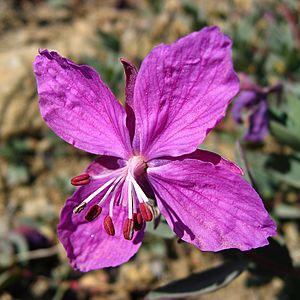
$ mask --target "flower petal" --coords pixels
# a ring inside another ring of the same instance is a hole
[[[104,154],[126,158],[132,153],[128,131],[125,124],[126,120],[126,112],[109,89],[102,81],[100,77],[95,70],[88,66],[82,65],[78,65],[53,51],[43,50],[36,58],[34,62],[34,70],[36,75],[40,104],[41,114],[48,125],[56,134],[69,143],[82,150],[97,154]]]
[[[124,69],[125,77],[125,81],[126,87],[125,85],[126,105],[126,110],[127,116],[126,121],[126,125],[129,131],[131,140],[132,141],[134,136],[135,130],[135,117],[133,109],[133,102],[134,88],[136,80],[137,74],[137,70],[133,64],[127,60],[123,58],[119,59],[123,65]]]
[[[249,108],[257,103],[257,94],[253,91],[242,91],[236,99],[232,108],[232,116],[236,123],[241,123],[243,122],[242,117],[242,110],[245,108]]]
[[[161,166],[148,169],[148,178],[154,190],[158,206],[168,223],[177,235],[182,239],[195,245],[203,251],[217,251],[229,248],[236,248],[243,250],[260,247],[268,244],[268,237],[276,234],[276,226],[267,213],[259,196],[251,186],[243,179],[226,168],[192,159],[188,159],[181,161],[175,161]]]
[[[176,157],[172,157],[170,156],[152,160],[147,163],[149,167],[154,167],[169,163],[172,161],[179,161],[190,158],[190,159],[194,159],[199,160],[205,162],[210,162],[217,166],[222,166],[220,167],[226,168],[232,172],[237,174],[240,175],[244,175],[243,171],[238,165],[231,161],[224,158],[218,154],[213,152],[207,151],[208,150],[197,149],[197,150],[189,154],[184,155]]]
[[[125,77],[125,81],[126,87],[125,85],[126,104],[129,105],[131,108],[133,105],[133,100],[134,90],[137,74],[138,73],[136,68],[131,62],[124,58],[121,58],[120,60],[123,65],[124,69]]]
[[[249,127],[244,137],[246,141],[258,142],[262,141],[268,132],[268,107],[266,99],[262,99],[260,103],[259,103],[257,107],[255,107],[252,113],[249,118]]]
[[[193,152],[204,139],[208,132],[224,117],[226,109],[231,99],[235,96],[239,89],[239,81],[232,67],[231,50],[231,42],[229,38],[219,31],[218,27],[208,27],[198,32],[195,32],[170,45],[161,45],[152,50],[150,54],[146,57],[142,64],[137,77],[134,93],[134,108],[137,126],[139,132],[135,139],[139,139],[141,149],[136,149],[148,160],[166,155],[175,156]]]
[[[108,175],[108,177],[91,181],[89,185],[78,188],[72,196],[67,201],[61,213],[60,222],[58,226],[58,235],[60,240],[67,252],[67,255],[73,268],[77,269],[83,272],[101,268],[117,266],[128,261],[138,250],[142,242],[144,233],[144,229],[134,233],[134,237],[130,242],[123,237],[123,224],[128,215],[127,209],[122,205],[115,206],[114,209],[113,221],[115,229],[115,236],[109,236],[103,228],[104,217],[108,215],[110,199],[107,199],[102,208],[101,214],[94,220],[90,222],[85,221],[85,215],[91,206],[95,205],[99,201],[99,197],[90,202],[86,208],[78,214],[73,214],[73,209],[98,188],[113,177]],[[99,175],[98,171],[107,172],[110,168],[114,169],[117,164],[123,164],[113,158],[109,160],[97,160],[88,167],[87,172],[92,176]]]

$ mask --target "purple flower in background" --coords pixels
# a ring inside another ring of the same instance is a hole
[[[128,61],[121,59],[126,74],[126,111],[93,68],[83,65],[78,65],[54,52],[43,50],[36,58],[34,65],[40,99],[41,114],[50,128],[63,139],[78,148],[101,156],[89,165],[84,173],[72,179],[72,183],[78,187],[75,192],[67,201],[62,211],[58,232],[59,238],[67,251],[67,255],[73,267],[82,271],[119,265],[127,261],[136,253],[142,242],[146,221],[151,221],[154,216],[154,204],[158,207],[172,229],[181,239],[192,244],[205,251],[217,251],[229,248],[247,250],[268,244],[267,237],[276,234],[275,224],[268,215],[258,194],[242,177],[242,170],[233,163],[214,153],[197,149],[211,129],[220,122],[230,101],[239,91],[239,81],[233,69],[231,55],[231,40],[215,27],[209,27],[187,36],[170,45],[162,44],[153,49],[143,62],[139,71]],[[155,204],[149,200],[149,196],[155,199]]]
[[[272,93],[276,93],[280,94],[283,86],[279,83],[273,86],[263,88],[253,83],[248,77],[248,76],[242,73],[240,76],[241,78],[241,91],[234,103],[232,110],[232,116],[236,123],[241,124],[243,123],[242,113],[245,109],[248,113],[247,128],[243,138],[247,141],[254,142],[260,142],[264,139],[268,132],[268,104],[267,100],[268,94]]]

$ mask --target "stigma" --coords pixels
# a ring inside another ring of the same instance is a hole
[[[108,213],[104,218],[103,227],[106,233],[111,236],[115,236],[114,215],[114,207],[122,205],[127,209],[127,217],[124,218],[122,229],[124,238],[128,240],[132,240],[135,231],[140,231],[143,227],[145,222],[151,222],[155,214],[155,210],[139,183],[139,179],[146,171],[147,165],[141,156],[132,156],[126,163],[124,167],[104,173],[92,176],[86,173],[75,177],[70,182],[76,186],[88,185],[92,182],[98,179],[106,179],[103,184],[87,197],[78,205],[73,210],[73,214],[81,214],[85,210],[84,216],[85,222],[91,222],[100,216],[104,204],[109,206]],[[97,198],[98,202],[94,203]]]

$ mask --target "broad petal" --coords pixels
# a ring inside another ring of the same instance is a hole
[[[110,155],[126,158],[132,153],[129,135],[126,126],[126,114],[124,109],[109,89],[102,81],[100,77],[95,70],[88,66],[82,65],[78,65],[53,51],[43,50],[36,58],[34,62],[34,70],[36,75],[38,92],[40,99],[40,110],[43,117],[47,124],[56,134],[69,143],[82,150],[92,153]]]
[[[268,237],[276,234],[276,226],[267,213],[259,196],[247,182],[238,175],[230,171],[226,168],[192,159],[188,159],[180,161],[175,161],[161,166],[148,169],[148,177],[155,194],[158,206],[170,226],[179,237],[205,251],[217,251],[229,248],[237,248],[243,251],[263,246],[268,244]]]
[[[144,233],[144,229],[135,233],[131,241],[125,240],[122,233],[123,222],[127,218],[128,214],[127,210],[123,205],[115,206],[114,211],[113,220],[116,232],[115,236],[109,236],[103,228],[103,222],[109,211],[109,198],[102,207],[101,215],[94,220],[90,222],[85,221],[84,217],[89,208],[100,200],[97,196],[83,211],[78,214],[73,214],[73,209],[98,188],[110,179],[113,175],[100,179],[92,180],[89,185],[78,188],[72,196],[67,201],[61,213],[60,222],[58,226],[58,236],[66,251],[72,267],[83,272],[101,268],[117,266],[128,261],[138,250],[142,242]],[[104,159],[98,159],[88,167],[87,172],[92,176],[99,175],[99,170],[102,174],[116,169],[117,164],[121,166],[123,162],[114,158]]]
[[[238,174],[239,175],[244,175],[243,171],[238,165],[231,161],[224,158],[218,154],[210,151],[199,149],[197,149],[197,150],[189,154],[184,155],[176,157],[172,157],[170,156],[152,160],[147,163],[149,167],[154,167],[169,163],[172,161],[179,161],[187,159],[194,159],[199,160],[203,162],[209,162],[217,166],[220,166],[229,170],[234,173]]]
[[[134,109],[138,131],[135,138],[140,141],[140,148],[135,150],[141,153],[148,160],[166,155],[175,156],[193,152],[204,139],[208,132],[224,117],[226,109],[231,99],[235,96],[239,89],[239,81],[233,69],[231,55],[231,42],[229,38],[219,31],[218,27],[208,27],[198,32],[195,32],[170,45],[161,45],[152,50],[150,54],[146,57],[142,64],[137,77],[134,93]]]

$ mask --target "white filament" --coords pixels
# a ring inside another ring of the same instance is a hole
[[[113,215],[113,208],[116,195],[116,194],[118,191],[120,187],[124,180],[120,180],[116,187],[115,188],[113,192],[112,197],[110,202],[109,211],[109,215],[112,219]],[[120,198],[122,194],[122,190],[121,193]]]
[[[119,176],[119,177],[115,179],[113,183],[102,198],[99,202],[98,204],[100,207],[111,193],[112,191],[118,183],[122,178],[124,176]]]
[[[133,215],[133,205],[132,188],[132,182],[131,178],[132,178],[129,174],[128,179],[128,218],[131,219],[132,219]]]
[[[133,176],[131,176],[131,182],[132,182],[137,196],[140,203],[147,202],[149,201],[148,197],[145,194],[141,188],[138,184]]]
[[[117,179],[113,178],[112,178],[99,188],[87,197],[83,202],[85,203],[89,203],[93,198],[99,194],[112,183]]]

